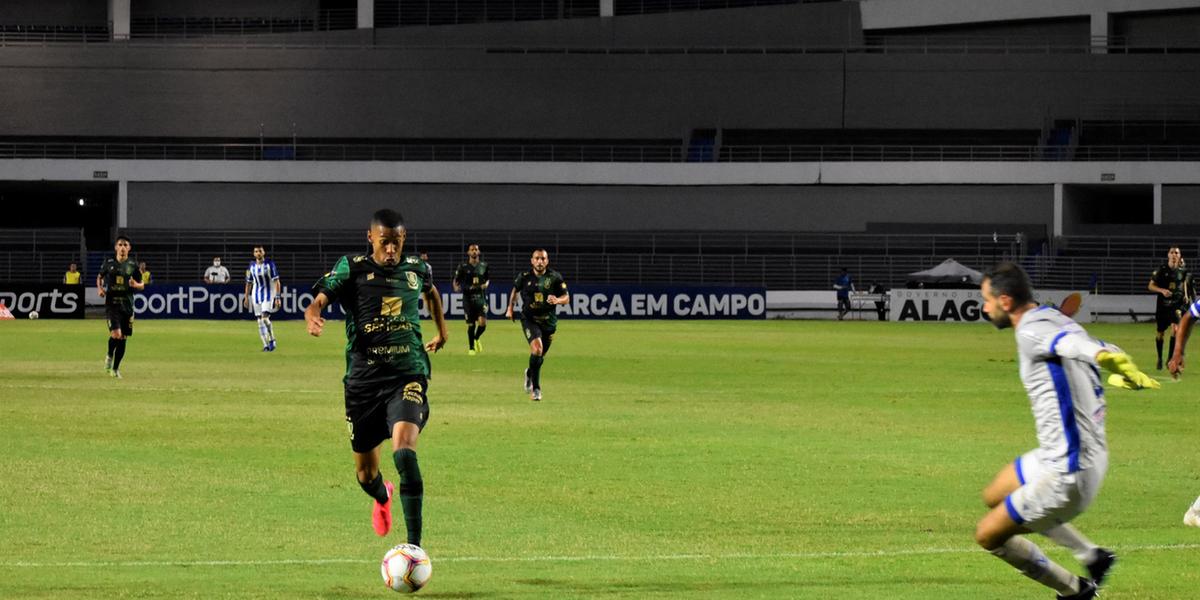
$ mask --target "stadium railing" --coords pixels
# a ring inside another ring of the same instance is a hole
[[[0,142],[0,159],[219,160],[260,161],[308,161],[579,162],[667,163],[686,162],[689,157],[681,145],[639,145],[534,143],[520,144],[333,144],[308,143],[286,144],[210,144],[19,142]],[[1093,161],[1200,161],[1200,145],[1194,145],[1136,145],[1080,146],[1065,154],[1060,146],[920,145],[775,145],[721,146],[716,162],[908,162],[985,161],[1028,162],[1052,160],[1084,162]]]
[[[171,39],[219,36],[239,36],[343,30],[357,28],[356,9],[321,9],[307,15],[269,16],[200,16],[145,14],[133,14],[130,19],[130,36],[136,39]]]
[[[600,13],[599,0],[562,0],[553,2],[509,0],[457,0],[450,2],[436,0],[427,2],[392,2],[377,4],[375,12],[375,24],[379,29],[403,26],[429,26],[497,22],[567,19],[571,18],[598,17]]]

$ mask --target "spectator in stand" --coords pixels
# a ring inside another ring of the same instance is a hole
[[[221,257],[214,257],[212,264],[204,273],[203,277],[205,284],[224,284],[229,282],[230,278],[230,274],[227,268],[221,265]]]
[[[63,282],[65,284],[71,285],[82,284],[82,275],[78,268],[78,264],[72,261],[64,275]]]

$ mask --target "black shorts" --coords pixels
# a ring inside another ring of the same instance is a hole
[[[481,317],[487,318],[485,302],[481,299],[477,302],[469,298],[464,298],[464,307],[465,321],[469,323],[475,322]]]
[[[553,337],[556,332],[556,327],[552,326],[547,323],[540,323],[531,319],[522,319],[522,326],[523,332],[528,343],[530,343],[535,339],[542,339],[544,344],[547,342],[553,341]]]
[[[133,313],[118,305],[105,305],[106,317],[108,330],[111,332],[119,329],[124,337],[129,337],[133,335],[133,325],[134,317]]]
[[[1180,322],[1182,310],[1175,308],[1159,306],[1156,311],[1156,331],[1161,332],[1165,331],[1173,324],[1177,324]]]
[[[425,375],[413,375],[406,377],[374,383],[347,383],[345,390],[346,421],[349,430],[352,449],[358,453],[370,452],[385,440],[391,439],[395,424],[399,422],[414,423],[422,430],[429,417],[427,394],[428,383]]]

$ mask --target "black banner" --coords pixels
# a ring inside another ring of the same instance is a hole
[[[57,284],[0,282],[0,301],[18,318],[28,318],[30,313],[36,311],[39,318],[66,318],[83,319],[85,315],[85,286],[81,284]]]

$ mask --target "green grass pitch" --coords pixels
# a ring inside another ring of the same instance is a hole
[[[432,598],[1053,598],[1050,593],[972,545],[973,524],[984,513],[978,493],[1000,467],[1035,444],[1032,418],[1017,372],[1013,335],[984,325],[896,324],[869,322],[563,322],[543,372],[544,402],[531,403],[521,389],[527,349],[516,325],[495,319],[485,335],[486,353],[468,358],[463,324],[451,323],[452,343],[433,358],[432,417],[418,447],[426,488],[424,545],[434,559],[434,580],[419,595]],[[343,330],[335,321],[321,339],[310,338],[299,321],[276,323],[280,351],[262,354],[253,322],[138,321],[119,382],[103,376],[104,327],[99,320],[73,321],[0,321],[0,598],[388,598],[377,564],[388,547],[403,541],[402,519],[386,540],[372,534],[368,499],[355,483],[342,411]],[[1191,599],[1200,594],[1200,531],[1182,526],[1182,514],[1200,491],[1200,460],[1196,434],[1200,381],[1186,378],[1155,392],[1108,391],[1111,469],[1098,501],[1076,523],[1083,532],[1122,556],[1104,598]],[[1154,367],[1151,325],[1092,325],[1090,331],[1131,351],[1144,367]],[[1080,571],[1068,554],[1035,536],[1051,556]]]

